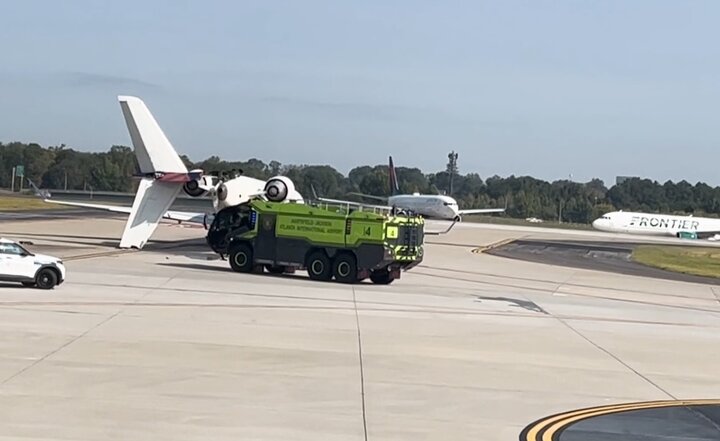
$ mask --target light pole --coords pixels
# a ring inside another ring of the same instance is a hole
[[[562,224],[562,211],[563,199],[559,199],[558,201],[559,203],[558,210],[559,208],[559,213],[558,218],[559,224]]]
[[[453,179],[457,168],[457,164],[458,154],[453,151],[448,154],[449,163],[448,161],[449,183],[449,196],[452,196],[453,190]]]

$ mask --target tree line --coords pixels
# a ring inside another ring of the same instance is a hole
[[[696,215],[720,216],[720,187],[712,187],[704,183],[691,184],[685,181],[659,183],[649,179],[633,178],[608,188],[598,179],[583,183],[566,180],[549,182],[528,176],[492,176],[485,179],[475,173],[460,174],[457,170],[457,164],[450,160],[446,170],[427,174],[417,168],[395,167],[401,193],[447,193],[452,184],[452,195],[462,208],[505,207],[507,216],[519,218],[533,217],[546,220],[557,220],[561,218],[563,222],[588,223],[602,214],[617,209],[669,213],[692,213]],[[138,170],[135,156],[131,147],[115,145],[106,152],[79,152],[63,145],[46,147],[33,143],[12,142],[6,144],[0,143],[0,188],[11,188],[13,166],[23,165],[26,177],[46,189],[68,189],[102,191],[135,192],[136,183],[132,177]],[[275,175],[285,175],[292,179],[300,192],[307,196],[313,195],[313,187],[320,196],[360,200],[347,194],[353,192],[384,196],[390,195],[388,165],[366,165],[355,167],[345,176],[329,165],[302,165],[282,164],[277,161],[265,162],[255,158],[244,161],[229,161],[213,156],[199,162],[193,162],[186,156],[181,156],[188,168],[200,168],[207,172],[240,169],[245,175],[265,180]]]

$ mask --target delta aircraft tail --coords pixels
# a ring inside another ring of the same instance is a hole
[[[399,194],[399,185],[395,168],[393,162],[392,156],[389,156],[389,163],[388,167],[389,179],[389,195],[393,196]]]

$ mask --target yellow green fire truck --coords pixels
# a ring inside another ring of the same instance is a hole
[[[400,277],[402,271],[410,270],[423,260],[424,219],[412,214],[400,215],[357,207],[325,204],[277,203],[257,199],[241,205],[225,208],[217,213],[208,229],[207,242],[214,251],[227,258],[232,269],[238,272],[261,272],[265,269],[272,273],[293,272],[298,269],[307,271],[310,279],[325,281],[333,279],[345,283],[355,283],[368,278],[376,284],[388,284]]]

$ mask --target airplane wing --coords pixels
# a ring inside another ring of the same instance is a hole
[[[69,201],[64,201],[48,199],[43,199],[44,202],[56,204],[101,210],[126,214],[130,214],[132,210],[132,207],[107,204],[108,205]],[[167,210],[162,217],[166,219],[202,224],[206,213],[190,212]]]
[[[311,185],[311,191],[312,189],[314,199],[323,202],[358,206],[374,208],[386,210],[390,210],[394,207],[368,204],[352,201],[320,197],[319,197],[313,185]]]
[[[496,208],[492,209],[477,209],[459,210],[458,214],[463,215],[481,214],[488,213],[494,213],[505,212],[505,208]]]
[[[358,202],[343,200],[327,198],[317,197],[316,199],[323,202],[340,204],[347,205],[351,205],[365,207],[380,209],[386,210],[390,210],[393,208],[389,206],[377,205],[367,204]]]
[[[386,197],[371,195],[360,193],[352,192],[348,193],[348,194],[356,196],[364,197],[366,198],[378,200],[386,202],[388,201],[388,198]]]
[[[114,205],[108,205],[78,202],[53,200],[49,191],[40,189],[33,181],[26,177],[29,184],[32,188],[35,195],[41,198],[45,202],[54,204],[71,206],[103,210],[127,214],[131,213],[131,207],[118,206]]]
[[[67,201],[62,201],[43,198],[43,202],[55,204],[71,206],[94,209],[109,211],[127,214],[131,213],[131,207],[111,205],[96,204],[79,202]]]
[[[56,200],[50,199],[50,194],[46,191],[40,190],[32,181],[27,179],[34,190],[35,194],[41,197],[44,202],[55,204],[94,209],[120,213],[129,214],[132,212],[132,207],[107,204],[98,204],[81,202]],[[206,213],[167,210],[161,217],[165,219],[202,224],[205,220]]]

